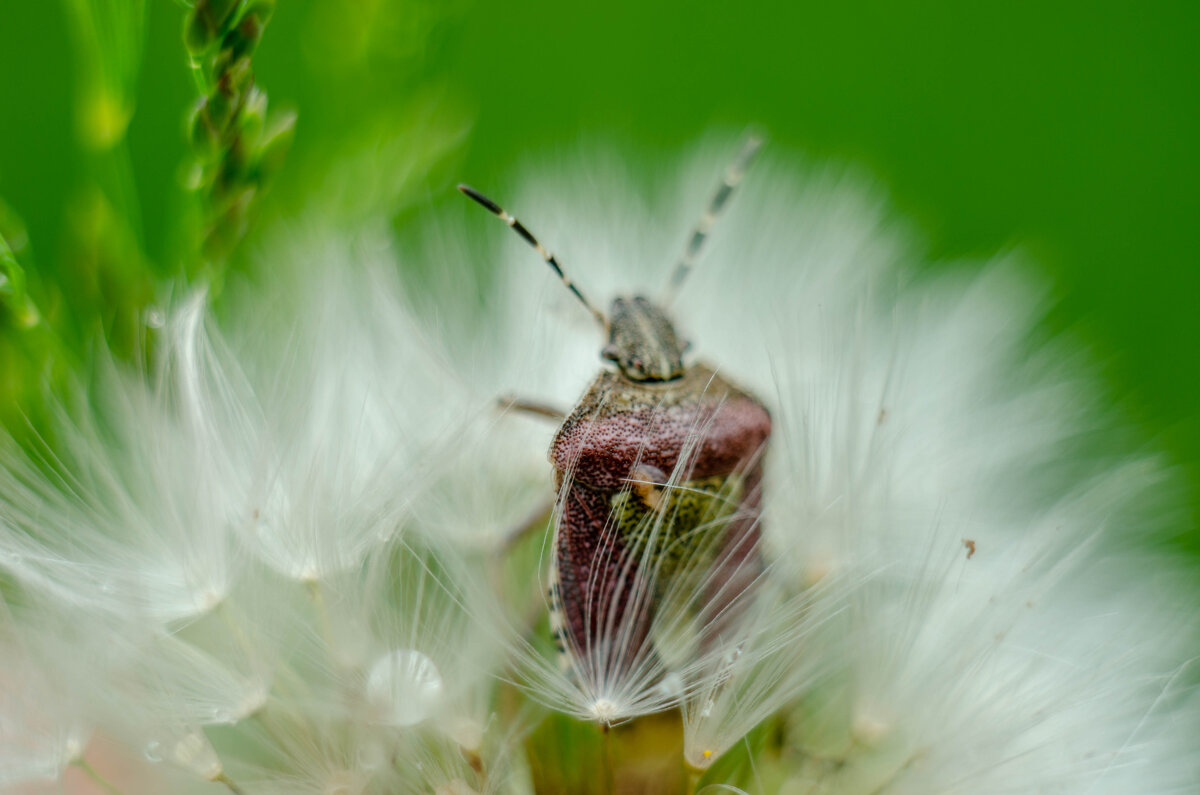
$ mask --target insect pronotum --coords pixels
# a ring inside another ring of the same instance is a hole
[[[728,170],[691,235],[658,303],[640,295],[615,297],[606,315],[589,302],[564,272],[557,260],[520,221],[476,190],[460,184],[461,191],[500,218],[537,251],[604,330],[608,338],[599,355],[614,365],[600,372],[559,427],[549,451],[558,497],[550,591],[551,623],[565,665],[594,689],[619,688],[624,680],[650,685],[711,643],[738,615],[737,605],[761,570],[758,548],[763,453],[771,430],[771,418],[759,399],[722,377],[712,365],[683,361],[688,345],[677,333],[665,309],[696,262],[711,229],[759,147],[759,139],[750,138]],[[598,698],[594,717],[606,721],[617,707],[611,698]],[[549,414],[539,403],[511,402],[511,406]]]

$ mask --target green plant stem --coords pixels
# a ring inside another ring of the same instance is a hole
[[[244,795],[244,791],[223,772],[212,779],[215,783],[223,784],[235,795]]]
[[[103,776],[89,763],[81,757],[73,761],[72,764],[83,772],[98,786],[103,790],[110,795],[124,795],[124,792]]]

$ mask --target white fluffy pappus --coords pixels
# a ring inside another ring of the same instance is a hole
[[[767,579],[801,597],[818,583],[835,585],[810,596],[819,609],[796,612],[794,642],[755,647],[742,638],[777,637],[780,612],[750,613],[737,638],[726,638],[727,670],[697,660],[700,676],[682,681],[688,761],[702,769],[770,715],[787,714],[786,750],[799,766],[788,792],[1120,791],[1174,791],[1200,782],[1177,731],[1197,722],[1192,656],[1197,645],[1194,594],[1184,569],[1152,553],[1146,539],[1169,532],[1171,477],[1153,455],[1123,456],[1089,442],[1111,427],[1096,385],[1069,342],[1038,342],[1032,331],[1048,305],[1015,256],[943,276],[919,274],[913,241],[859,177],[835,168],[795,168],[768,153],[746,178],[671,311],[697,357],[758,394],[774,412],[764,500]],[[732,149],[706,148],[669,178],[646,180],[618,157],[591,154],[588,167],[538,168],[522,190],[488,192],[536,233],[593,303],[603,308],[612,295],[659,294]],[[468,256],[490,260],[500,304],[519,322],[517,362],[508,365],[528,397],[571,404],[585,380],[545,382],[545,373],[572,374],[603,344],[590,319],[548,272],[531,288],[539,263],[520,241],[496,232]],[[659,691],[667,672],[630,666],[628,681],[610,681],[616,667],[574,666],[563,674],[548,660],[533,676],[533,689],[559,708],[596,718],[597,694],[625,693],[625,704],[603,703],[619,720],[673,702]]]
[[[671,311],[698,358],[762,399],[775,422],[764,466],[762,571],[743,608],[711,638],[696,630],[687,598],[665,598],[638,664],[562,664],[537,634],[554,549],[548,538],[537,571],[497,570],[512,531],[554,497],[546,454],[554,426],[497,409],[496,397],[513,393],[568,409],[600,365],[596,324],[522,243],[471,205],[391,241],[374,220],[355,230],[300,223],[273,236],[258,254],[274,282],[236,295],[219,324],[201,295],[175,306],[159,341],[161,361],[148,387],[136,377],[107,377],[95,412],[64,412],[56,457],[38,460],[7,446],[0,481],[0,572],[21,602],[2,641],[22,659],[0,685],[28,682],[62,697],[34,715],[28,700],[4,696],[0,726],[36,729],[39,764],[0,766],[0,786],[58,774],[82,752],[92,729],[125,742],[146,760],[248,793],[525,792],[531,779],[518,752],[528,714],[502,709],[498,693],[513,679],[538,702],[608,723],[663,709],[681,709],[686,762],[698,772],[711,768],[757,726],[770,724],[782,773],[758,789],[791,793],[1184,792],[1200,780],[1185,744],[1197,727],[1194,599],[1180,569],[1132,542],[1164,528],[1155,511],[1171,480],[1153,458],[1100,457],[1076,442],[1104,424],[1102,406],[1067,345],[1032,344],[1029,331],[1045,306],[1013,261],[998,261],[967,278],[916,276],[916,250],[863,181],[838,169],[802,169],[771,152],[749,173]],[[531,171],[525,190],[480,185],[531,227],[598,306],[617,293],[658,295],[733,148],[710,145],[655,178],[637,178],[612,154]],[[69,660],[38,627],[75,626],[86,658]],[[621,643],[623,604],[611,605],[609,638]],[[701,543],[681,566],[703,581]],[[398,276],[417,257],[425,263],[423,279]]]
[[[446,478],[459,479],[446,448],[453,440],[486,437],[486,423],[474,427],[463,418],[482,413],[444,364],[415,342],[420,332],[390,281],[361,262],[352,284],[311,281],[275,316],[280,326],[265,323],[269,302],[228,335],[218,330],[202,294],[176,307],[159,338],[159,365],[149,382],[106,369],[95,388],[98,404],[60,415],[63,452],[30,454],[6,441],[0,486],[0,559],[6,595],[22,602],[12,623],[13,645],[28,649],[3,685],[14,688],[0,724],[39,748],[2,767],[0,785],[56,776],[82,757],[91,737],[115,737],[147,765],[171,765],[202,781],[247,781],[229,787],[252,792],[426,791],[463,775],[481,787],[463,753],[509,752],[483,735],[501,654],[495,647],[500,621],[481,632],[476,624],[489,613],[469,564],[485,526],[460,509],[457,524],[439,524]],[[433,778],[395,767],[406,754],[447,761]],[[487,765],[492,788],[506,777],[504,764]],[[396,656],[429,662],[425,667],[385,665]],[[55,694],[38,709],[22,692]],[[53,627],[71,627],[72,643],[56,642]],[[403,681],[423,671],[423,683]]]

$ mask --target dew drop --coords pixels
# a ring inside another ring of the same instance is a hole
[[[192,190],[199,189],[204,183],[204,175],[203,168],[197,164],[187,171],[183,181],[186,187]]]
[[[374,742],[364,741],[358,747],[355,754],[355,764],[358,769],[369,772],[375,771],[383,767],[387,762],[387,754],[381,746]]]
[[[888,721],[880,715],[865,711],[861,711],[854,718],[851,728],[852,733],[856,740],[868,746],[877,744],[889,734],[891,727]]]
[[[209,780],[215,780],[222,772],[222,766],[206,736],[201,732],[196,731],[187,733],[175,743],[171,756],[173,762],[181,767],[194,773],[202,778]]]
[[[683,680],[678,673],[671,672],[660,681],[656,688],[661,696],[666,700],[673,701],[680,699],[684,695],[685,689]]]
[[[440,701],[443,690],[443,681],[434,662],[427,655],[415,650],[398,649],[387,653],[373,665],[369,674],[367,686],[368,699],[380,710],[383,721],[392,725],[402,727],[415,725],[430,717]]]
[[[144,747],[143,752],[144,757],[151,763],[157,763],[162,761],[161,750],[161,744],[157,741],[151,741]]]
[[[165,325],[166,319],[165,313],[160,309],[156,307],[149,307],[145,314],[145,323],[147,327],[156,329],[161,328]]]
[[[70,760],[76,760],[81,758],[84,750],[84,743],[82,739],[75,736],[71,736],[66,741],[63,748],[63,758]]]
[[[235,723],[237,719],[232,710],[220,707],[212,707],[208,712],[206,724],[211,725],[226,725]]]

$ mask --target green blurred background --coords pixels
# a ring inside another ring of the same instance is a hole
[[[423,187],[435,200],[449,194],[454,175],[489,185],[541,151],[567,151],[581,138],[614,140],[652,151],[680,150],[715,125],[731,131],[756,121],[778,145],[862,164],[881,178],[901,212],[915,221],[932,245],[932,269],[963,255],[988,255],[1018,243],[1032,252],[1060,301],[1049,323],[1084,339],[1099,362],[1114,404],[1152,447],[1164,448],[1186,477],[1191,524],[1179,540],[1200,550],[1200,417],[1200,308],[1200,12],[1196,3],[776,3],[770,4],[508,3],[281,0],[253,62],[272,105],[298,111],[295,143],[262,212],[285,212],[316,189],[351,139],[411,123],[414,109],[472,122],[450,176]],[[189,158],[182,120],[197,95],[179,37],[186,8],[166,0],[147,0],[141,62],[127,56],[139,43],[86,17],[89,5],[106,13],[136,0],[0,0],[0,198],[24,220],[31,243],[20,259],[36,283],[61,285],[66,313],[106,217],[88,197],[98,190],[128,225],[116,250],[142,252],[138,266],[161,278],[178,270],[182,166]],[[99,81],[126,81],[132,115],[124,141],[111,149],[93,139],[97,123],[85,110],[98,59],[118,72]],[[101,31],[90,46],[87,23]]]

